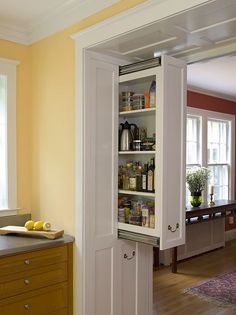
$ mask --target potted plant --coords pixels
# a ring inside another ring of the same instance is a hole
[[[187,169],[186,180],[187,184],[191,195],[190,202],[193,207],[197,207],[201,205],[202,201],[202,192],[205,188],[209,177],[209,173],[210,173],[208,169],[204,167],[194,167],[188,170]]]

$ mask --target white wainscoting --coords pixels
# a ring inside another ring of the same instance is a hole
[[[187,225],[186,228],[186,243],[178,247],[178,258],[177,256],[178,261],[184,259],[191,257],[225,246],[225,218],[214,220],[197,224]],[[171,264],[171,250],[160,251],[160,264],[169,265]]]

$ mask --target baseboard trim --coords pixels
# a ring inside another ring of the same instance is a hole
[[[229,241],[236,239],[236,229],[231,229],[233,230],[226,231],[225,234],[225,240],[226,242]]]
[[[205,253],[206,253],[211,251],[225,246],[225,242],[218,242],[220,243],[213,244],[203,248],[190,252],[189,252],[186,254],[178,255],[177,260],[179,261],[192,257]]]

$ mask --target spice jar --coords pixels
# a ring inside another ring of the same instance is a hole
[[[140,151],[141,149],[141,140],[133,140],[133,150],[136,151]]]

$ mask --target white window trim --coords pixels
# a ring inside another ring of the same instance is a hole
[[[8,209],[0,209],[0,216],[9,215],[13,215],[17,213],[17,179],[16,156],[16,67],[20,62],[18,61],[0,58],[0,74],[7,75],[7,156],[8,194]]]
[[[203,152],[202,153],[202,166],[207,167],[208,163],[207,162],[207,144],[206,146],[207,137],[204,137],[204,134],[207,135],[207,123],[206,124],[207,119],[226,120],[230,121],[231,123],[231,155],[229,163],[230,167],[229,174],[229,198],[234,201],[235,195],[235,116],[230,114],[223,113],[201,109],[190,107],[188,105],[187,110],[187,114],[191,115],[200,116],[202,117],[202,131],[203,131],[201,135],[202,147]],[[206,197],[207,196],[204,196],[204,201]],[[206,128],[206,130],[203,130],[203,128]]]

